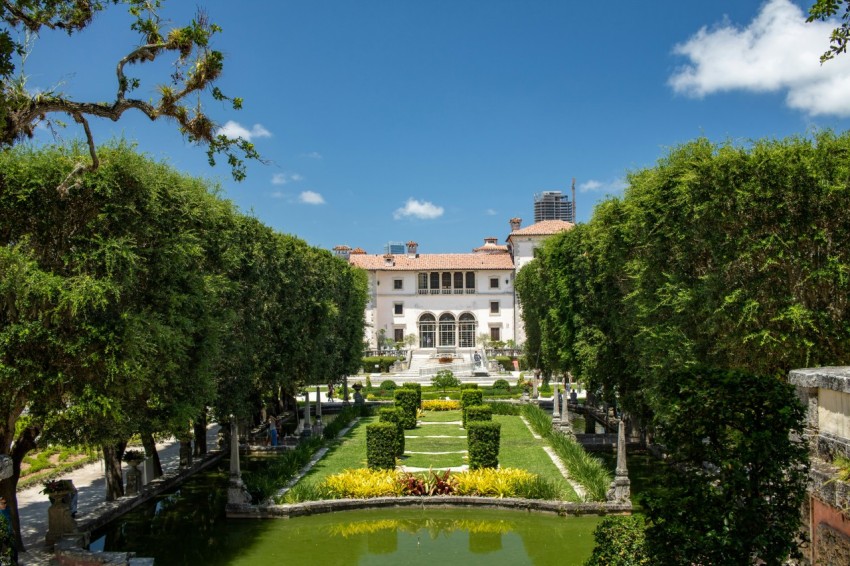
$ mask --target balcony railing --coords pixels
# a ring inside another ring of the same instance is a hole
[[[473,288],[467,288],[433,289],[419,288],[417,292],[421,295],[425,295],[452,294],[475,294],[476,290]]]

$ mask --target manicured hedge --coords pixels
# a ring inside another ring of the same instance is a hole
[[[385,380],[381,382],[380,387],[381,390],[393,391],[398,388],[398,386],[394,381],[390,380]]]
[[[520,405],[512,403],[504,402],[490,402],[489,404],[492,410],[492,414],[497,415],[504,415],[515,416],[520,415]]]
[[[367,425],[367,464],[370,469],[394,469],[396,458],[395,454],[397,439],[397,425],[390,422],[380,422]]]
[[[468,440],[468,452],[470,469],[490,468],[494,468],[498,467],[498,460],[499,452],[501,423],[489,421],[468,422],[467,432]]]
[[[510,385],[508,381],[504,379],[498,379],[493,383],[492,388],[494,390],[503,390],[510,393]]]
[[[420,408],[422,407],[422,388],[421,384],[417,383],[408,382],[403,384],[403,387],[417,391],[417,407]]]
[[[402,424],[405,429],[410,430],[416,428],[417,410],[417,403],[418,395],[416,390],[405,388],[395,390],[395,404],[402,412]]]
[[[478,389],[478,384],[476,383],[462,383],[460,387],[461,390]]]
[[[483,391],[475,389],[461,390],[461,396],[462,418],[464,429],[466,425],[466,408],[475,405],[481,405],[483,402]]]
[[[472,422],[488,421],[492,421],[492,409],[489,405],[483,404],[485,405],[474,405],[467,407],[464,413],[466,422],[465,425]]]
[[[404,454],[405,446],[405,441],[404,428],[402,422],[403,417],[401,409],[397,407],[384,407],[379,410],[379,418],[380,422],[387,422],[395,424],[397,428],[397,434],[395,456],[400,457]]]
[[[384,373],[389,371],[390,366],[398,360],[398,358],[391,356],[374,356],[372,357],[368,357],[362,358],[362,368],[365,373],[370,373],[375,372],[376,363],[379,367],[378,371]]]

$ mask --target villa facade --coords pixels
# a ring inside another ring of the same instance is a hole
[[[521,345],[525,338],[514,286],[516,272],[533,258],[534,250],[548,236],[571,228],[573,224],[558,220],[547,220],[521,229],[521,219],[513,218],[506,245],[499,245],[496,237],[485,238],[484,243],[469,253],[419,254],[417,242],[407,242],[407,254],[367,254],[362,249],[337,246],[334,251],[368,273],[369,297],[365,313],[367,342],[371,348],[378,348],[381,335],[395,342],[404,342],[407,337],[413,335],[412,349],[465,351],[469,352],[481,347],[481,334],[493,341],[513,341]]]

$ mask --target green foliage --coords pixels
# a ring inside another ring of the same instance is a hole
[[[478,384],[476,383],[461,383],[460,387],[461,391],[471,389],[478,389]]]
[[[367,425],[367,466],[371,469],[380,469],[391,470],[395,468],[397,441],[397,424],[389,422],[379,422]]]
[[[510,385],[508,381],[504,379],[498,379],[493,382],[492,389],[494,390],[498,390],[506,392],[510,392]]]
[[[499,415],[516,416],[520,414],[520,406],[516,404],[512,403],[504,402],[492,402],[492,400],[489,404],[493,415]]]
[[[327,440],[331,440],[337,437],[340,432],[357,417],[361,416],[362,407],[351,405],[345,407],[337,414],[333,420],[324,427],[323,432],[323,437]]]
[[[403,384],[403,387],[406,388],[415,390],[417,393],[417,407],[422,408],[422,388],[421,384],[417,383],[408,382]]]
[[[514,368],[513,363],[513,358],[506,356],[494,356],[491,360],[495,361],[502,366],[504,370],[509,371],[513,371]]]
[[[806,495],[808,453],[801,436],[805,410],[796,397],[792,386],[780,379],[733,371],[698,369],[669,375],[657,385],[655,393],[661,404],[656,419],[659,440],[668,450],[666,472],[661,487],[646,498],[647,517],[652,521],[646,537],[658,563],[752,564],[755,559],[777,565],[798,549],[795,540],[800,524],[799,509]]]
[[[263,466],[255,470],[242,472],[245,485],[255,504],[265,502],[271,498],[309,462],[313,454],[322,443],[321,439],[317,437],[298,445],[295,450],[283,452],[265,462]]]
[[[397,407],[385,407],[378,410],[379,422],[384,422],[393,423],[397,429],[395,455],[397,457],[403,456],[405,449],[405,435],[403,423],[403,411]]]
[[[843,9],[841,16],[841,22],[839,26],[833,29],[830,35],[830,48],[820,56],[820,62],[823,63],[842,53],[846,53],[848,42],[850,39],[850,2],[847,0],[817,0],[809,9],[809,16],[806,21],[811,22],[818,20],[821,21],[830,21]]]
[[[431,381],[433,387],[441,389],[445,395],[447,388],[455,388],[460,387],[460,382],[450,370],[440,370],[432,377]]]
[[[395,403],[402,413],[402,425],[406,430],[414,429],[416,425],[418,406],[418,391],[406,388],[402,388],[395,391]]]
[[[463,410],[464,426],[465,426],[471,422],[484,421],[491,421],[493,412],[490,405],[470,405]]]
[[[501,423],[490,421],[469,422],[467,426],[469,465],[471,470],[476,470],[480,468],[497,468],[498,464]]]
[[[320,492],[330,499],[351,498],[392,497],[403,495],[403,485],[399,478],[399,473],[390,468],[373,468],[363,469],[346,470],[325,479],[318,488]]]
[[[585,562],[585,566],[648,566],[652,564],[646,544],[645,523],[643,517],[636,515],[630,516],[609,516],[604,518],[594,531],[595,546],[591,557]]]
[[[568,470],[571,478],[585,488],[587,499],[591,501],[605,501],[608,488],[612,480],[611,475],[602,461],[587,453],[581,445],[557,431],[553,430],[551,415],[535,405],[522,405],[520,411],[535,432],[546,439],[551,445]]]
[[[398,388],[397,384],[394,381],[390,380],[385,380],[381,382],[380,386],[380,390],[393,391]]]
[[[361,369],[366,373],[379,372],[384,373],[389,372],[390,367],[399,359],[393,356],[373,356],[371,357],[363,357],[361,361]],[[374,368],[377,364],[378,369]]]

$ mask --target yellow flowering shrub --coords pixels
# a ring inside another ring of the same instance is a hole
[[[536,475],[524,470],[512,468],[481,468],[460,473],[453,475],[456,482],[455,493],[459,495],[494,497],[522,497],[526,495],[528,485],[536,481]]]
[[[422,403],[424,411],[441,411],[458,410],[461,408],[459,400],[426,400]]]
[[[348,470],[328,477],[321,483],[320,488],[328,497],[336,499],[347,498],[367,498],[403,495],[403,487],[399,477],[399,473],[394,470],[376,470],[364,468]]]

